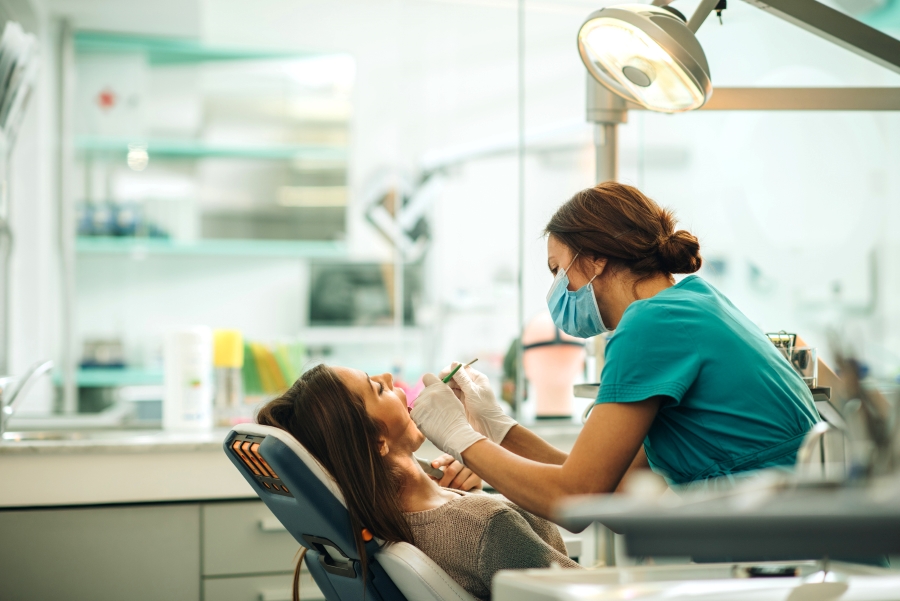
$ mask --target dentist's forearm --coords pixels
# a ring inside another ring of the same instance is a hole
[[[556,465],[562,465],[569,455],[551,445],[539,436],[522,425],[518,424],[511,428],[502,441],[501,446],[516,455],[540,463]]]
[[[587,492],[582,490],[571,490],[566,481],[562,466],[535,462],[517,455],[487,440],[482,440],[472,445],[462,453],[466,465],[510,500],[529,512],[552,521],[557,504],[564,498],[571,495]]]
[[[634,463],[661,402],[660,398],[655,397],[634,403],[612,403],[601,406],[594,410],[588,419],[572,450],[561,465],[535,461],[528,458],[549,456],[551,460],[560,458],[561,453],[551,451],[552,447],[520,426],[514,426],[503,441],[503,446],[499,446],[488,440],[480,440],[467,446],[462,454],[464,463],[506,497],[528,511],[552,520],[557,505],[566,497],[583,494],[611,493],[616,489],[629,467]],[[523,447],[534,444],[538,448],[529,450]],[[521,451],[525,456],[516,454],[509,449]]]

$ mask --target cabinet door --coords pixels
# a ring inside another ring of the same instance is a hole
[[[261,500],[204,504],[202,510],[203,536],[203,576],[218,575],[240,575],[282,572],[292,572],[300,545],[284,528]]]
[[[199,504],[187,505],[159,505],[57,510],[53,509],[0,511],[0,597],[5,601],[48,599],[64,599],[74,601],[141,601],[145,600],[198,601],[200,597],[200,517]]]

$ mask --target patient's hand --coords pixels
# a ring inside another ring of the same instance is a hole
[[[444,472],[444,477],[440,480],[433,478],[441,487],[457,489],[463,491],[470,491],[474,489],[481,490],[483,480],[449,454],[445,454],[432,461],[432,466],[436,468],[443,468]]]

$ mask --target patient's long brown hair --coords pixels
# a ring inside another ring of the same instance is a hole
[[[281,396],[262,407],[257,418],[258,423],[284,429],[298,440],[334,478],[346,502],[355,541],[365,579],[368,568],[362,530],[367,529],[372,535],[389,542],[412,542],[412,531],[403,516],[399,493],[403,484],[400,475],[379,451],[379,439],[387,433],[384,424],[368,415],[364,399],[346,386],[333,369],[320,364],[306,372]],[[295,597],[297,580],[295,576]]]

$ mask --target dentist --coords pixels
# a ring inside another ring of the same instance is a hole
[[[629,467],[645,462],[674,487],[705,486],[710,478],[739,476],[756,469],[793,465],[804,435],[820,419],[808,388],[762,332],[721,293],[697,275],[689,275],[676,284],[672,274],[696,273],[702,264],[698,239],[685,230],[675,230],[674,216],[632,186],[608,182],[580,192],[559,208],[544,230],[548,237],[548,267],[555,277],[546,301],[557,326],[570,335],[586,338],[614,330],[607,346],[600,391],[593,409],[570,454],[563,453],[503,413],[485,376],[470,368],[459,370],[454,378],[459,395],[433,375],[426,373],[425,386],[412,411],[412,418],[424,434],[441,449],[457,458],[517,505],[551,520],[557,503],[570,495],[614,492]]]

